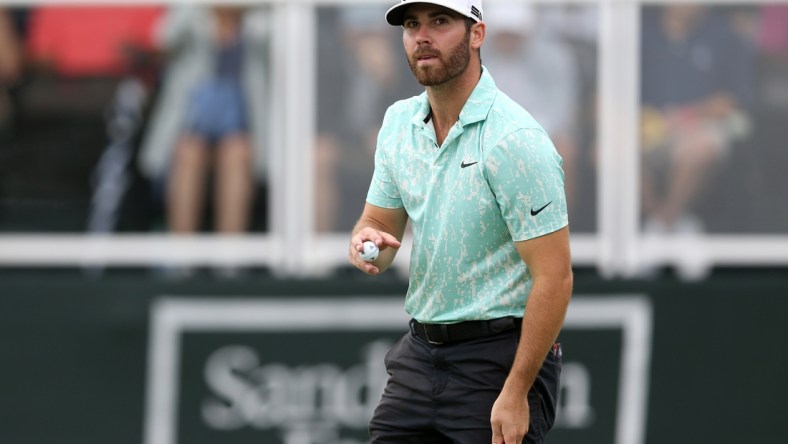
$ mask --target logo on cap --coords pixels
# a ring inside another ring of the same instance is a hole
[[[471,6],[471,14],[472,14],[478,18],[480,20],[482,20],[482,16],[480,12],[475,6]]]

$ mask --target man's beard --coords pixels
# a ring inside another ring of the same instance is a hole
[[[467,68],[469,64],[471,55],[467,38],[450,50],[448,59],[444,63],[437,66],[417,66],[418,61],[416,56],[408,58],[408,62],[413,73],[417,81],[424,86],[434,86],[443,84],[461,75]],[[437,54],[439,61],[443,61],[442,54]]]

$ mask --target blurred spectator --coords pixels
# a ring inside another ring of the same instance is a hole
[[[788,5],[784,4],[766,4],[761,7],[760,14],[760,26],[759,41],[761,50],[765,53],[769,54],[778,55],[784,58],[788,58]]]
[[[15,82],[21,72],[22,64],[22,56],[21,43],[15,26],[10,11],[5,8],[0,8],[0,81],[5,85]]]
[[[731,22],[704,6],[671,4],[663,7],[645,8],[644,13],[642,48],[642,92],[641,131],[642,155],[642,200],[647,232],[698,232],[702,230],[701,222],[693,212],[693,205],[733,146],[749,134],[750,117],[747,111],[753,96],[752,50],[731,28]]]
[[[346,122],[339,110],[344,108],[343,101],[345,94],[344,69],[340,61],[345,50],[340,43],[338,19],[339,8],[322,8],[318,10],[317,43],[317,84],[316,129],[313,166],[315,180],[314,187],[315,231],[326,232],[339,229],[336,223],[339,201],[339,187],[337,173],[342,147],[339,131]]]
[[[151,29],[162,8],[154,6],[73,6],[35,5],[13,15],[22,32],[23,61],[21,75],[14,92],[15,106],[15,129],[12,155],[7,159],[8,173],[4,174],[2,207],[7,211],[2,224],[12,230],[31,231],[83,231],[89,205],[91,190],[91,173],[107,143],[107,129],[104,114],[114,97],[119,84],[135,66],[140,54],[148,54],[151,49]],[[58,218],[46,217],[55,212]]]
[[[156,43],[164,53],[166,72],[143,144],[140,160],[143,173],[164,188],[168,226],[171,232],[183,234],[201,231],[208,202],[213,205],[213,224],[215,231],[222,233],[239,233],[249,230],[257,179],[265,181],[267,122],[268,16],[266,9],[240,6],[212,6],[180,5],[170,8],[158,27]],[[205,194],[210,183],[214,192],[209,199]]]
[[[761,92],[760,98],[771,110],[788,112],[788,4],[768,4],[761,7],[760,14],[760,27],[756,37],[761,59]]]
[[[548,34],[561,41],[571,49],[579,75],[579,92],[578,105],[572,117],[576,123],[576,146],[574,198],[572,222],[575,232],[592,232],[596,231],[597,195],[597,84],[599,12],[599,5],[593,2],[565,3],[554,3],[536,5],[538,11],[540,32]]]
[[[759,8],[759,25],[755,37],[758,53],[758,84],[756,130],[753,145],[755,153],[750,155],[754,163],[752,176],[760,181],[759,194],[760,211],[753,212],[760,215],[757,220],[752,220],[750,226],[758,227],[767,232],[783,234],[788,233],[788,205],[773,206],[775,201],[783,201],[788,193],[788,177],[785,173],[785,167],[788,163],[788,150],[785,143],[788,138],[788,62],[788,4],[763,4]]]
[[[577,167],[577,111],[580,107],[580,76],[579,69],[571,49],[556,35],[545,32],[540,25],[540,17],[531,5],[523,3],[491,3],[484,8],[484,19],[489,24],[487,42],[483,55],[483,62],[495,78],[497,86],[534,116],[546,130],[563,159],[567,203],[571,214],[576,203]]]
[[[422,91],[407,70],[407,66],[397,63],[401,44],[401,31],[395,28],[378,26],[387,9],[378,5],[359,5],[337,9],[325,10],[324,21],[320,28],[319,45],[327,47],[320,51],[319,75],[320,79],[318,105],[318,120],[318,132],[315,149],[316,187],[316,228],[319,232],[344,230],[352,227],[358,208],[342,206],[346,203],[362,201],[367,191],[366,185],[372,172],[374,151],[379,126],[386,109],[393,102],[418,94]]]
[[[18,81],[22,70],[23,55],[20,41],[18,33],[14,25],[10,12],[4,8],[0,8],[0,140],[6,139],[12,130],[14,112],[12,102],[7,90]]]
[[[574,52],[581,75],[581,94],[593,96],[596,92],[597,50],[597,44],[599,25],[598,5],[592,2],[580,2],[582,3],[548,4],[538,5],[539,25],[541,31],[561,40],[571,47]],[[584,103],[594,106],[596,101],[586,100],[584,96]]]

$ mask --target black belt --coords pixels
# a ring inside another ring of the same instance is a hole
[[[410,325],[412,333],[417,336],[432,344],[438,345],[468,340],[491,335],[514,329],[519,328],[522,322],[522,318],[508,317],[479,321],[468,321],[451,324],[425,324],[412,319]]]

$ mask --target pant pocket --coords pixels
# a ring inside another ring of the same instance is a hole
[[[562,367],[562,359],[563,351],[560,344],[555,344],[553,348],[545,360],[535,383],[540,396],[541,406],[545,422],[546,428],[545,432],[551,429],[555,421],[559,394],[560,378]]]

